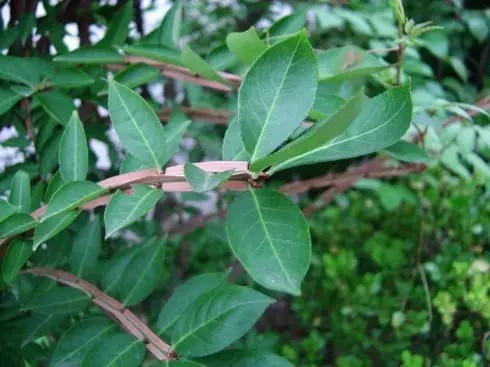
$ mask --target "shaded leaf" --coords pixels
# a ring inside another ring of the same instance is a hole
[[[69,260],[71,270],[77,277],[82,278],[88,274],[96,265],[98,256],[100,252],[102,240],[101,235],[101,225],[99,216],[95,216],[94,219],[89,222],[82,228],[79,231],[75,236]]]
[[[198,54],[194,51],[187,45],[185,45],[181,53],[181,58],[182,64],[197,74],[207,79],[213,80],[226,85],[228,82],[224,79],[213,69],[211,65]]]
[[[0,199],[0,222],[1,222],[6,219],[10,216],[17,212],[17,208],[13,206],[9,203],[6,201],[2,199]]]
[[[124,52],[131,55],[146,57],[150,59],[176,65],[182,65],[180,54],[179,52],[173,49],[164,46],[148,44],[137,44],[128,46],[124,47]]]
[[[50,78],[50,83],[53,87],[66,88],[79,88],[87,86],[94,83],[95,81],[91,76],[80,70],[73,68],[67,69],[60,69],[56,70]]]
[[[1,115],[5,113],[11,109],[15,104],[23,98],[23,96],[9,89],[0,88],[0,115]]]
[[[226,43],[228,47],[236,56],[239,60],[248,65],[252,64],[267,48],[266,43],[260,39],[254,27],[250,27],[247,31],[241,32],[234,32],[227,35],[226,39]]]
[[[7,283],[10,283],[16,278],[24,264],[26,263],[32,253],[32,244],[27,241],[18,239],[14,239],[10,245],[5,256],[1,261],[1,273],[3,281]]]
[[[165,15],[159,27],[143,39],[143,42],[156,45],[163,45],[170,48],[176,48],[180,37],[180,30],[182,18],[182,4],[180,0],[176,0],[173,5],[168,11]]]
[[[25,58],[0,55],[0,79],[6,80],[23,84],[33,87],[41,81],[40,71],[40,66],[37,59],[31,58]]]
[[[123,57],[115,50],[111,48],[102,47],[98,46],[83,46],[68,53],[54,57],[53,61],[74,64],[100,64],[123,63],[124,61]]]
[[[74,111],[66,127],[61,139],[59,151],[59,171],[64,182],[75,181],[82,181],[86,179],[88,167],[88,150],[87,141],[83,125],[78,115],[77,111]]]
[[[78,216],[79,216],[81,212],[78,208],[70,211],[64,212],[53,216],[46,220],[44,220],[40,223],[37,226],[34,233],[34,241],[33,246],[34,252],[38,246],[50,239],[73,223]]]
[[[122,45],[126,39],[128,35],[130,27],[129,26],[133,16],[133,0],[125,2],[121,9],[114,13],[115,14],[111,17],[111,21],[108,27],[104,37],[98,44],[102,46],[107,46]]]
[[[44,314],[71,314],[85,309],[91,302],[90,297],[78,289],[66,287],[55,287],[38,295],[38,296],[28,300],[23,306],[22,309]]]
[[[71,97],[64,93],[58,90],[50,90],[52,91],[47,91],[36,94],[36,98],[39,102],[43,108],[51,117],[65,127],[67,125],[70,119],[75,108]]]
[[[229,124],[224,137],[222,149],[222,156],[223,160],[242,161],[244,160],[247,161],[250,159],[250,154],[246,149],[244,145],[243,140],[241,136],[241,131],[240,124],[237,118],[233,118]]]
[[[166,140],[166,149],[165,158],[162,160],[165,165],[172,157],[177,151],[179,147],[185,133],[191,122],[184,113],[176,109],[175,109],[170,116],[167,122],[164,127]]]
[[[423,149],[416,144],[412,143],[402,140],[401,140],[385,149],[388,154],[401,161],[407,162],[418,163],[425,163],[430,162],[431,158],[424,149]]]
[[[81,367],[139,367],[146,353],[145,344],[131,335],[119,333],[115,335],[111,335],[107,334],[100,338],[97,343],[91,348],[83,359]]]
[[[25,232],[35,227],[37,223],[30,215],[22,213],[17,213],[19,214],[14,214],[10,216],[6,219],[0,223],[0,238],[4,238]]]

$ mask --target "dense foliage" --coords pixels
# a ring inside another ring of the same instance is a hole
[[[490,236],[490,138],[488,85],[490,12],[471,2],[333,1],[173,1],[165,11],[158,1],[20,1],[0,1],[0,128],[4,170],[0,175],[0,361],[10,366],[292,366],[483,366],[490,358],[490,260],[486,254]],[[146,29],[153,18],[159,18],[154,29]]]

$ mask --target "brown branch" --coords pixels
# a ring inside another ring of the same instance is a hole
[[[214,124],[221,125],[228,125],[229,119],[231,112],[228,110],[218,110],[206,109],[204,108],[200,109],[188,107],[180,107],[181,110],[193,120],[209,122]],[[173,108],[165,108],[160,112],[159,111],[158,116],[163,122],[167,121],[174,110]]]
[[[62,270],[45,268],[31,268],[23,270],[23,273],[27,273],[52,279],[57,282],[80,290],[89,296],[94,304],[102,309],[111,316],[118,320],[124,330],[133,335],[138,339],[145,343],[147,349],[151,353],[159,360],[163,361],[177,359],[177,353],[133,313],[117,300],[109,296],[90,283],[82,279],[77,278],[75,275]]]

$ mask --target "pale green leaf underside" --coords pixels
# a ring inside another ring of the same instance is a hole
[[[217,187],[228,180],[233,174],[233,170],[216,173],[205,172],[195,165],[189,162],[184,165],[184,171],[186,179],[193,189],[196,192],[200,193],[215,189]]]

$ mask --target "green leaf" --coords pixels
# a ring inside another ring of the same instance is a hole
[[[42,175],[47,175],[50,173],[57,167],[59,159],[59,148],[62,136],[58,129],[52,132],[51,136],[41,150],[39,156],[40,156],[39,163],[39,168]]]
[[[53,216],[46,220],[41,222],[36,228],[34,233],[34,237],[33,250],[35,251],[38,246],[50,239],[73,223],[78,216],[79,216],[81,212],[79,209],[69,211],[65,212]]]
[[[113,333],[117,325],[104,318],[92,318],[83,320],[72,328],[64,332],[57,344],[51,359],[49,366],[54,367],[75,366],[81,363],[89,350],[96,345],[108,335]]]
[[[286,140],[289,136],[300,124],[312,106],[315,96],[317,81],[317,68],[314,54],[305,32],[301,32],[267,49],[256,61],[246,75],[240,87],[238,101],[238,119],[240,123],[242,136],[247,151],[251,153],[251,161],[264,157],[270,153]]]
[[[114,76],[114,80],[120,83],[125,85],[129,88],[134,88],[144,84],[150,83],[156,79],[160,76],[160,72],[155,68],[147,64],[141,63],[136,64],[132,64],[123,69]],[[102,91],[97,95],[104,95],[108,93],[108,89],[106,89]]]
[[[9,203],[6,201],[2,199],[0,199],[0,223],[9,217],[17,212],[17,208],[13,206]]]
[[[194,164],[187,162],[184,167],[184,171],[186,179],[193,189],[196,192],[200,193],[212,190],[228,180],[233,174],[233,170],[226,171],[218,173],[209,173],[202,170]]]
[[[303,11],[296,11],[291,14],[283,17],[276,21],[270,28],[268,32],[268,38],[271,42],[273,44],[300,31],[305,25],[305,19],[306,13]]]
[[[119,333],[115,335],[104,335],[88,352],[81,363],[81,367],[136,367],[140,366],[146,353],[145,344],[131,335]]]
[[[43,202],[43,197],[46,189],[46,185],[44,181],[40,181],[33,185],[33,186],[31,190],[30,211],[34,211],[35,210],[41,206]]]
[[[102,241],[101,234],[101,225],[99,216],[95,216],[94,219],[87,223],[84,227],[79,230],[74,239],[69,260],[71,270],[77,277],[82,278],[91,272],[96,265],[98,256],[101,250],[101,245]]]
[[[355,46],[344,46],[346,47],[333,48],[318,54],[318,60],[319,76],[320,80],[325,80],[329,79],[334,80],[340,80],[369,75],[385,69],[389,67],[383,60]]]
[[[116,192],[111,198],[104,212],[104,221],[106,229],[106,239],[119,230],[129,225],[139,219],[149,211],[163,196],[163,190],[152,189],[145,185],[137,184],[133,186],[133,192],[130,194],[126,194],[120,191]]]
[[[107,190],[90,181],[74,181],[63,184],[54,194],[48,204],[47,209],[41,220],[42,223],[51,217],[69,211],[78,207],[89,201],[94,199],[100,196],[107,191]]]
[[[129,153],[144,163],[150,164],[160,170],[162,165],[165,154],[165,131],[157,115],[144,99],[127,87],[112,80],[109,80],[109,113],[115,129],[122,143]]]
[[[156,324],[156,329],[158,330],[158,334],[162,334],[167,330],[172,327],[182,314],[197,298],[215,288],[226,281],[227,273],[205,273],[193,277],[187,280],[176,289],[168,300],[159,314]]]
[[[300,295],[300,286],[310,264],[311,250],[311,242],[307,222],[298,207],[282,194],[278,192],[266,189],[250,190],[237,196],[229,207],[226,222],[226,229],[230,246],[235,255],[242,264],[249,275],[258,283],[270,289],[286,292],[296,295]]]
[[[465,19],[469,29],[471,33],[480,43],[484,42],[488,35],[489,31],[485,17],[482,12],[482,14],[471,14]]]
[[[250,158],[250,154],[245,148],[241,134],[240,124],[237,118],[233,118],[229,124],[224,137],[222,149],[222,156],[223,160],[238,161],[248,161]]]
[[[127,247],[123,248],[116,252],[115,256],[112,257],[109,262],[105,272],[102,275],[101,281],[104,291],[108,294],[113,296],[117,296],[119,288],[120,283],[125,271],[132,259],[140,250],[144,248],[145,244],[133,245],[135,246]]]
[[[248,351],[234,349],[230,349],[208,357],[202,358],[201,360],[206,366],[221,367],[226,367],[230,366],[237,367],[254,367],[258,366],[277,367],[294,367],[291,363],[284,358],[278,356],[265,351],[258,350],[251,353]]]
[[[124,63],[124,58],[117,51],[111,48],[102,47],[98,46],[84,46],[70,52],[66,54],[54,57],[53,61],[57,62],[73,64],[103,64]]]
[[[176,0],[173,5],[168,11],[162,21],[159,27],[154,31],[144,38],[143,42],[156,45],[163,45],[170,48],[176,48],[180,37],[180,30],[182,19],[182,4],[180,0]]]
[[[41,293],[38,296],[28,300],[26,304],[23,305],[23,309],[30,311],[49,315],[54,313],[61,314],[70,314],[78,312],[86,308],[91,302],[90,297],[78,289],[67,287],[56,287]]]
[[[1,273],[3,281],[9,284],[16,278],[24,264],[26,263],[32,253],[32,246],[30,242],[23,240],[18,239],[14,239],[10,245],[5,256],[1,262]]]
[[[11,183],[10,190],[9,201],[13,206],[18,208],[18,212],[23,213],[29,213],[30,209],[31,190],[30,189],[30,177],[25,171],[19,170],[15,175]]]
[[[358,115],[363,107],[365,101],[365,97],[363,93],[359,92],[342,107],[337,113],[323,121],[314,124],[309,130],[277,152],[253,162],[250,166],[251,171],[260,172],[265,168],[294,158],[302,154],[306,153],[323,145],[345,131]]]
[[[88,167],[88,148],[84,128],[76,110],[75,109],[65,129],[60,142],[59,159],[59,164],[61,177],[65,182],[76,181],[82,181],[86,179]]]
[[[410,88],[410,83],[408,82],[403,85],[389,90],[369,100],[364,106],[361,112],[345,131],[327,143],[317,148],[273,166],[269,172],[271,174],[280,170],[296,166],[343,159],[369,154],[385,148],[393,144],[401,138],[409,127],[412,117],[412,106]]]
[[[0,223],[0,238],[4,238],[22,233],[27,231],[35,227],[37,223],[30,215],[21,213],[17,213],[19,214],[14,214],[10,216],[6,219]]]
[[[175,108],[164,127],[166,139],[166,150],[165,157],[163,160],[163,164],[167,163],[177,151],[184,135],[191,122],[184,113],[177,108]]]
[[[133,0],[125,2],[121,9],[114,13],[111,18],[112,19],[108,27],[104,37],[99,43],[100,46],[112,46],[116,45],[119,46],[123,44],[127,37],[130,29],[129,25],[132,19],[133,15]]]
[[[249,288],[232,285],[223,285],[197,298],[181,315],[172,328],[171,338],[173,349],[183,356],[188,357],[202,356],[218,352],[226,347],[245,334],[253,325],[265,310],[274,300],[260,293]]]
[[[0,79],[6,80],[23,84],[33,87],[39,83],[41,79],[40,72],[40,68],[37,60],[33,58],[25,58],[0,55]]]
[[[124,52],[131,55],[146,57],[150,59],[167,63],[177,65],[182,65],[180,53],[173,49],[158,45],[135,44],[137,45],[126,46],[124,49]]]
[[[462,60],[456,57],[450,57],[448,60],[449,63],[458,76],[464,81],[466,82],[468,79],[468,72],[464,63]]]
[[[401,140],[385,149],[388,154],[397,159],[404,162],[419,163],[425,163],[430,162],[431,158],[424,149],[423,149],[416,144],[402,140]]]
[[[75,108],[71,97],[64,93],[58,90],[52,90],[36,94],[36,98],[45,111],[55,120],[61,124],[61,125],[66,126],[70,119]]]
[[[252,64],[263,52],[267,50],[267,46],[265,42],[260,39],[254,27],[250,27],[247,31],[241,32],[234,32],[227,35],[226,39],[226,43],[229,49],[236,55],[239,60],[248,65]]]
[[[15,104],[23,98],[23,96],[9,89],[0,88],[0,115],[4,114],[5,113],[11,109]]]
[[[146,164],[140,161],[136,158],[129,154],[127,155],[126,155],[121,163],[120,168],[120,173],[126,173],[133,172],[145,169],[151,168],[151,165]]]
[[[74,88],[79,88],[87,86],[93,84],[95,81],[91,76],[80,70],[73,68],[66,69],[62,69],[56,70],[50,78],[50,84],[54,87],[65,88],[69,89]]]
[[[146,245],[132,257],[127,267],[118,284],[118,290],[117,294],[122,303],[127,307],[133,306],[141,302],[152,293],[163,277],[165,266],[164,262],[166,246],[166,238],[157,241],[153,241]]]
[[[213,80],[220,83],[227,85],[229,83],[224,79],[213,69],[211,65],[198,54],[194,51],[187,45],[185,45],[181,53],[181,58],[182,64],[197,74],[207,79]]]
[[[69,316],[67,315],[54,314],[46,315],[34,313],[27,318],[26,318],[23,324],[25,332],[23,335],[21,347],[30,343],[39,337],[41,337],[50,334],[62,325],[62,322]]]
[[[63,180],[59,171],[57,171],[51,178],[48,183],[48,184],[44,197],[44,202],[47,203],[50,201],[53,195],[59,188],[65,184]]]

